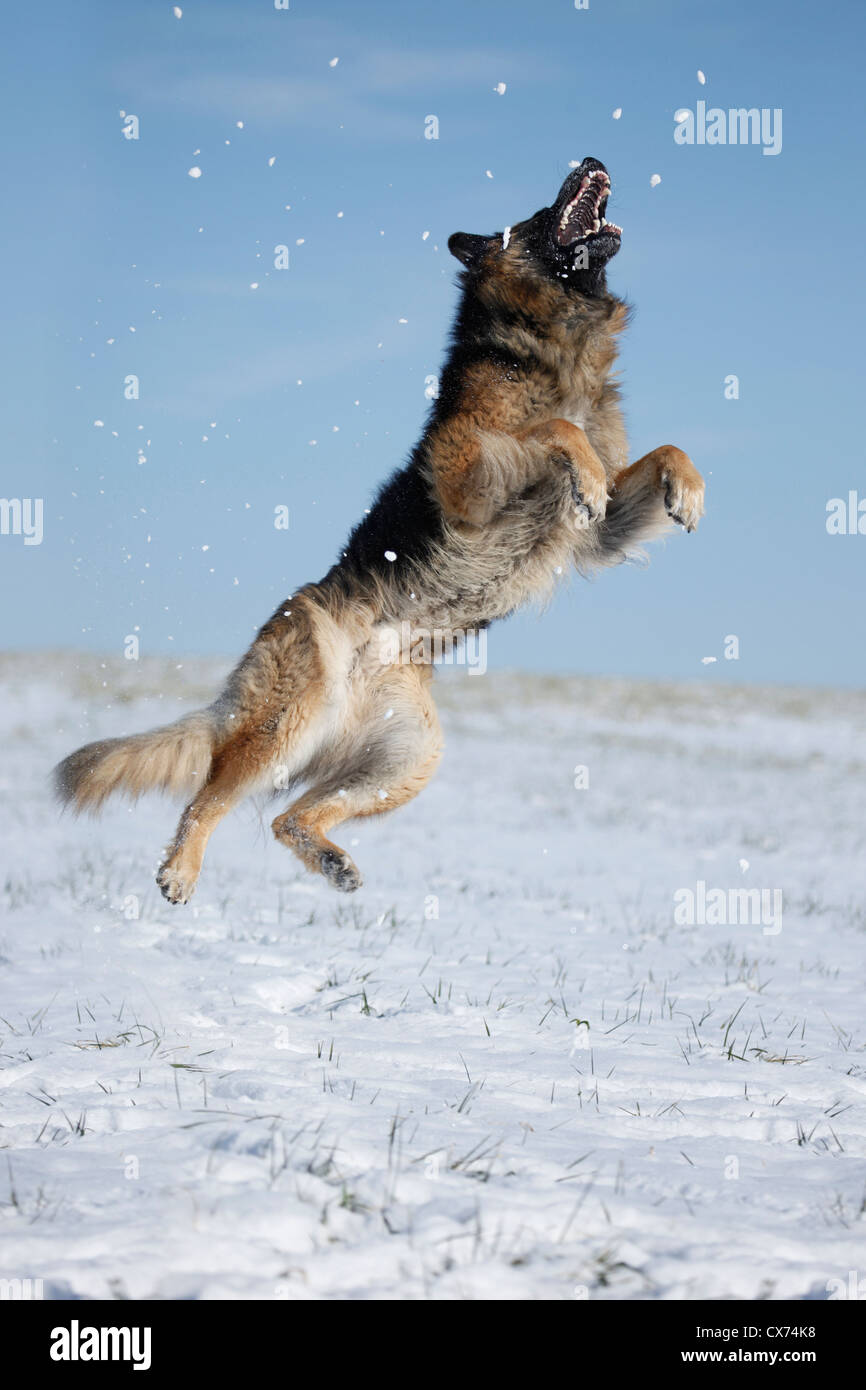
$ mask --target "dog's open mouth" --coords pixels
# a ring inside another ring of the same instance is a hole
[[[582,178],[575,196],[566,203],[561,212],[554,234],[557,244],[564,248],[599,234],[621,237],[622,228],[604,218],[610,191],[610,179],[604,168],[596,168]]]

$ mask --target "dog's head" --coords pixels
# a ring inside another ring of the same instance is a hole
[[[497,278],[510,271],[543,278],[555,284],[568,296],[583,295],[594,297],[605,292],[605,266],[620,248],[622,229],[605,218],[610,190],[610,179],[603,163],[589,156],[566,178],[554,203],[538,211],[530,218],[492,236],[456,233],[449,238],[449,250],[466,268],[470,279]]]

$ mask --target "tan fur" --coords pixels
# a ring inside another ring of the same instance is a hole
[[[704,486],[703,479],[686,454],[675,446],[666,445],[659,447],[617,475],[614,483],[620,506],[633,506],[642,496],[655,499],[659,511],[685,527],[688,532],[694,531],[704,511]]]
[[[71,802],[76,810],[98,811],[108,797],[117,792],[124,792],[134,801],[145,791],[156,789],[177,795],[188,794],[206,780],[211,759],[215,727],[206,712],[197,712],[167,727],[128,737],[98,741],[82,747],[66,759],[56,771],[56,787],[61,799]]]
[[[501,431],[476,429],[471,449],[465,449],[462,469],[437,473],[437,485],[445,514],[479,527],[485,526],[502,511],[510,499],[548,476],[557,462],[565,469],[575,502],[575,512],[583,504],[590,520],[604,515],[607,495],[607,474],[583,430],[564,419],[552,419],[519,429],[512,434]]]
[[[433,417],[413,462],[439,520],[428,544],[402,558],[401,568],[338,566],[318,585],[308,585],[283,604],[264,627],[212,706],[160,731],[92,744],[72,754],[57,770],[57,792],[77,809],[97,809],[113,791],[135,796],[150,788],[190,795],[157,880],[171,902],[186,902],[194,891],[209,836],[229,809],[255,788],[306,788],[272,826],[276,839],[338,888],[350,892],[362,881],[353,860],[328,837],[346,819],[382,814],[411,800],[431,779],[441,755],[442,739],[430,692],[430,665],[401,664],[384,653],[383,633],[406,622],[412,632],[476,630],[532,600],[543,600],[568,570],[590,571],[620,561],[677,521],[691,531],[703,512],[703,482],[685,453],[665,445],[628,467],[626,436],[613,369],[627,310],[609,294],[594,298],[571,295],[534,265],[517,225],[507,246],[491,238],[473,287],[489,321],[483,341],[457,381],[453,407]]]
[[[609,479],[622,469],[627,456],[627,439],[618,402],[618,390],[609,376],[617,354],[617,339],[627,323],[627,309],[620,303],[601,306],[585,321],[561,306],[560,297],[536,288],[523,277],[516,282],[509,307],[521,309],[528,321],[546,316],[546,335],[535,342],[540,361],[529,384],[519,377],[509,379],[494,363],[479,364],[466,374],[459,412],[443,426],[430,432],[427,446],[443,507],[459,517],[465,509],[465,494],[472,491],[472,472],[477,469],[485,435],[491,432],[520,437],[558,418],[580,412],[588,438]],[[524,353],[530,330],[510,325],[497,335],[496,344],[505,352]],[[496,272],[489,298],[501,304],[509,284],[495,259]],[[503,259],[515,260],[519,243],[516,233]],[[481,468],[478,480],[482,487],[492,484]]]
[[[273,822],[272,828],[277,839],[291,848],[308,868],[325,874],[343,890],[358,887],[362,879],[350,856],[326,839],[328,830],[350,818],[383,814],[406,803],[420,792],[435,772],[441,756],[442,742],[438,719],[429,690],[431,668],[422,666],[394,666],[385,668],[365,684],[353,716],[313,773],[315,785]],[[380,746],[370,746],[369,739],[376,740]]]

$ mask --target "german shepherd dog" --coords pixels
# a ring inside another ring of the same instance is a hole
[[[327,837],[340,822],[393,810],[415,797],[433,776],[443,745],[432,697],[430,652],[414,633],[478,631],[530,601],[545,598],[571,566],[585,573],[622,560],[676,522],[692,532],[703,512],[704,482],[685,452],[663,445],[627,467],[627,441],[613,369],[628,308],[606,288],[606,265],[620,247],[621,229],[605,219],[611,181],[602,162],[589,157],[568,175],[553,205],[493,236],[454,233],[448,247],[464,268],[452,344],[426,428],[407,465],[392,476],[328,573],[284,602],[264,626],[212,705],[159,730],[90,744],[71,754],[55,771],[58,796],[78,809],[97,810],[111,793],[160,789],[189,798],[156,880],[169,902],[186,903],[194,892],[209,837],[220,820],[245,795],[264,786],[306,789],[272,824],[275,838],[340,891],[355,891],[362,881],[352,858]],[[409,660],[400,661],[383,635],[410,628]]]

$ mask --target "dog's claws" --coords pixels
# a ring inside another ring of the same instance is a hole
[[[195,892],[195,881],[190,882],[176,871],[171,869],[168,864],[164,864],[160,868],[156,877],[156,881],[164,898],[174,905],[186,904]]]
[[[577,525],[585,527],[600,519],[605,515],[607,499],[606,495],[597,498],[587,497],[581,487],[578,475],[570,464],[566,464],[569,480],[571,497],[575,510],[575,520]]]
[[[674,523],[683,528],[687,534],[695,531],[703,509],[702,499],[703,495],[702,487],[698,490],[679,479],[675,488],[673,479],[662,478],[664,504],[667,514]]]
[[[320,857],[321,874],[340,892],[352,892],[360,888],[362,881],[360,873],[352,860],[348,855],[328,850],[323,852]]]

